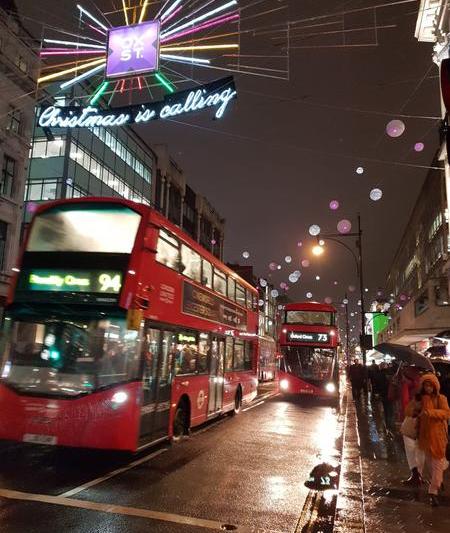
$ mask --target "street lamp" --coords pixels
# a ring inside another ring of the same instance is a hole
[[[355,262],[357,274],[359,282],[361,309],[361,340],[360,342],[364,365],[366,364],[365,333],[365,316],[364,293],[363,270],[362,245],[362,233],[360,216],[358,213],[358,231],[356,232],[341,234],[342,233],[332,234],[320,234],[320,241],[324,242],[327,240],[335,242],[347,249],[351,254]],[[358,252],[358,256],[353,249],[339,239],[347,237],[356,237],[356,247]],[[319,242],[319,237],[318,239],[318,244],[314,246],[312,251],[314,255],[319,256],[324,253],[324,247]]]

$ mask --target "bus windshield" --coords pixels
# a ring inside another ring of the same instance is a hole
[[[2,372],[2,378],[9,385],[23,392],[69,396],[90,392],[98,388],[136,378],[139,374],[139,332],[127,330],[125,318],[105,318],[92,320],[84,318],[62,319],[53,318],[41,319],[32,318],[28,320],[21,317],[20,320],[7,321],[11,324],[7,337],[5,363]]]
[[[318,383],[332,378],[334,366],[334,361],[335,351],[332,349],[328,349],[303,346],[285,346],[282,348],[284,368],[286,372],[314,383]]]
[[[309,325],[329,326],[333,325],[333,313],[326,311],[316,311],[294,310],[287,310],[286,313],[286,318],[285,322],[288,324]]]

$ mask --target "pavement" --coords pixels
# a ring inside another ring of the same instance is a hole
[[[50,530],[68,533],[138,533],[142,532],[171,533],[199,533],[209,530],[254,533],[290,533],[331,531],[337,490],[318,492],[305,486],[316,466],[324,462],[339,463],[341,453],[343,417],[337,409],[309,398],[295,402],[278,395],[276,384],[264,384],[257,399],[237,416],[223,417],[192,432],[191,437],[175,445],[163,444],[132,457],[95,451],[63,449],[25,444],[0,443],[0,532],[5,533],[46,533]]]
[[[401,480],[410,476],[401,435],[397,432],[390,438],[386,433],[383,422],[382,408],[380,402],[369,397],[356,403],[351,399],[351,393],[347,391],[345,398],[346,409],[343,450],[343,464],[335,520],[335,532],[383,532],[398,531],[428,533],[448,533],[450,529],[450,474],[447,469],[444,480],[445,490],[441,498],[441,506],[437,508],[429,506],[426,486],[416,491],[401,485]]]

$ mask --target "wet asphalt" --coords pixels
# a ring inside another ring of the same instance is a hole
[[[1,533],[96,532],[139,532],[190,533],[216,530],[294,533],[305,520],[305,502],[311,493],[304,484],[315,465],[339,459],[340,418],[337,410],[309,399],[294,403],[279,396],[258,404],[234,417],[225,417],[194,432],[191,437],[175,445],[163,444],[133,456],[83,450],[58,449],[0,442],[0,529]],[[26,501],[30,494],[35,501]],[[47,496],[57,497],[48,501]]]

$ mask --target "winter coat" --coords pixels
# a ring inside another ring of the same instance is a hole
[[[414,411],[419,405],[421,408],[419,419],[419,427],[418,444],[420,449],[430,454],[437,459],[441,459],[445,457],[448,438],[448,421],[450,418],[450,411],[446,397],[440,394],[440,385],[437,377],[433,374],[426,374],[421,377],[420,383],[422,388],[424,382],[428,381],[432,382],[436,390],[437,394],[430,396],[423,393],[420,403],[414,400],[410,402],[406,410],[406,416],[413,416]]]

